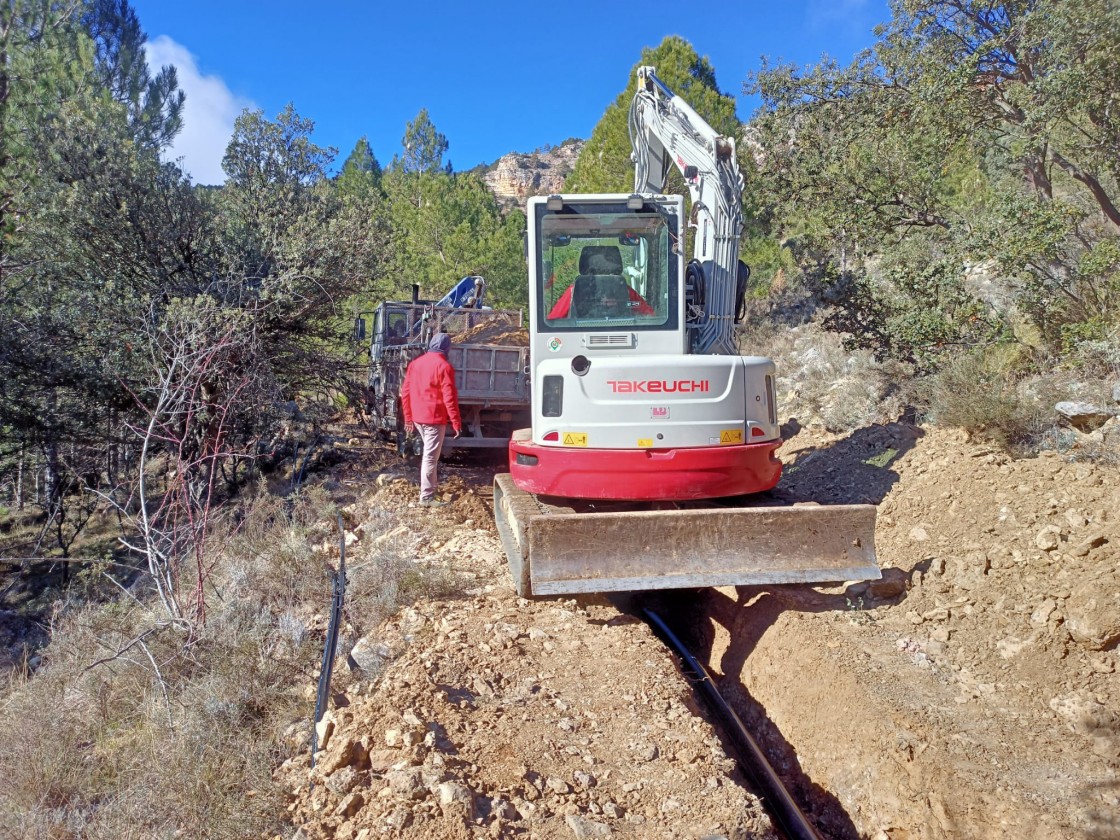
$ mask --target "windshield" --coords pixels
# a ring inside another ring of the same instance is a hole
[[[549,329],[563,329],[675,328],[677,315],[676,264],[671,251],[671,239],[665,217],[657,213],[582,212],[550,214],[541,218],[541,242],[538,298],[543,322]]]

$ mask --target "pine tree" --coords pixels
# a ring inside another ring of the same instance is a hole
[[[139,19],[127,0],[89,0],[81,21],[94,41],[96,74],[102,86],[108,90],[113,99],[126,107],[129,121],[137,141],[143,146],[159,150],[168,146],[181,129],[185,93],[178,89],[176,68],[166,65],[153,77],[148,67],[143,48],[148,38],[139,25]]]
[[[633,189],[633,168],[628,127],[628,114],[633,95],[637,67],[644,65],[654,66],[660,79],[679,95],[720,133],[735,137],[739,129],[734,97],[720,92],[709,59],[698,55],[691,45],[678,36],[669,36],[656,48],[643,48],[640,61],[633,67],[623,90],[608,108],[593,131],[565,184],[565,192],[627,192]]]
[[[407,173],[429,173],[444,169],[444,156],[450,147],[446,137],[437,131],[429,116],[427,109],[422,107],[416,119],[406,124],[406,131],[401,143],[405,154],[399,159],[394,157],[393,166]]]
[[[382,175],[382,169],[374,155],[367,138],[363,136],[357,143],[345,162],[335,182],[341,195],[363,201],[368,201],[380,194]]]

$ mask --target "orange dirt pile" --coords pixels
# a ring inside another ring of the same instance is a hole
[[[528,329],[498,320],[479,324],[468,330],[453,335],[453,341],[457,344],[485,344],[516,347],[526,347],[529,343]]]

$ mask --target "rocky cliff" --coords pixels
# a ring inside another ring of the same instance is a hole
[[[584,140],[570,139],[558,146],[545,148],[531,153],[511,153],[502,157],[482,173],[483,178],[504,207],[523,206],[526,199],[534,195],[543,195],[561,191],[565,180],[572,170],[578,156],[584,145]]]

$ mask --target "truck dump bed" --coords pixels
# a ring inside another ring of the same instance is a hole
[[[528,335],[521,325],[521,315],[519,311],[475,309],[436,309],[431,320],[431,332],[446,332],[452,337],[452,346],[448,357],[456,372],[456,383],[461,404],[501,405],[522,407],[528,405],[529,394],[526,370],[528,363]]]
[[[524,370],[527,360],[527,348],[510,347],[491,345],[453,345],[448,357],[456,372],[456,382],[461,406],[465,403],[476,403],[492,406],[501,405],[524,406],[529,395]]]
[[[444,331],[453,338],[448,358],[456,372],[456,383],[464,429],[461,438],[446,438],[446,448],[505,448],[513,430],[529,423],[528,339],[519,310],[437,307],[420,303],[388,302],[378,307],[370,349],[369,401],[372,424],[386,435],[394,438],[402,452],[409,448],[400,407],[400,390],[408,364],[426,351],[429,336]]]

